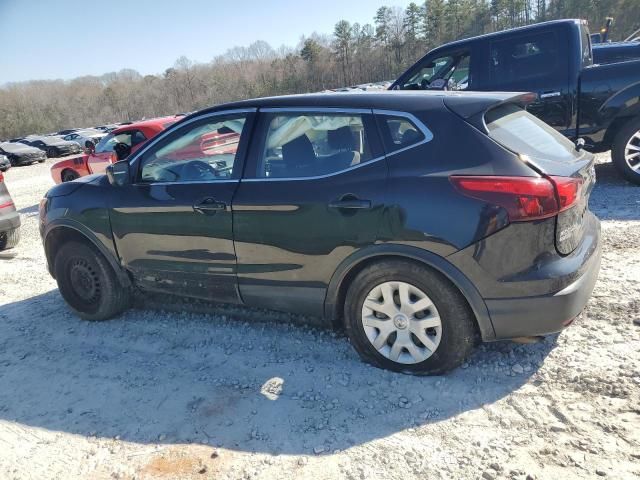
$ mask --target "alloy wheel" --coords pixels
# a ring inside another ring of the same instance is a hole
[[[415,364],[427,360],[436,350],[442,337],[442,323],[437,309],[428,295],[414,285],[399,281],[389,281],[378,285],[369,292],[362,306],[361,320],[366,335],[372,346],[382,355],[392,361],[404,364]]]
[[[628,166],[635,172],[640,173],[640,131],[638,131],[631,136],[625,147],[624,156],[625,154],[625,160]]]

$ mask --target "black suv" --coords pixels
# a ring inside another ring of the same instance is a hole
[[[83,319],[105,320],[129,307],[133,288],[318,316],[344,326],[354,346],[364,360],[378,366],[405,372],[439,374],[461,363],[479,337],[486,341],[557,332],[570,323],[584,307],[595,283],[600,264],[599,222],[587,207],[594,180],[593,158],[522,108],[532,95],[496,93],[410,92],[319,94],[269,98],[223,105],[192,114],[160,134],[132,156],[107,168],[107,174],[90,176],[52,188],[40,204],[40,228],[49,268],[69,306]]]

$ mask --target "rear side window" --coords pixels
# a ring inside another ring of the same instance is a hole
[[[501,145],[518,154],[526,155],[532,158],[541,158],[547,160],[562,162],[571,161],[581,156],[575,148],[574,144],[548,125],[516,105],[512,104],[506,104],[486,112],[485,119],[490,137]]]
[[[410,147],[414,146],[426,140],[425,133],[412,121],[405,117],[378,114],[379,123],[381,127],[385,151],[388,154]]]
[[[301,114],[271,114],[266,118],[267,132],[263,154],[258,166],[257,178],[299,178],[320,176],[335,173],[366,162],[372,159],[371,147],[365,128],[363,117],[358,114],[318,114],[310,112]]]
[[[555,33],[546,33],[522,36],[515,39],[509,39],[492,42],[490,64],[492,83],[496,85],[509,85],[515,82],[545,76],[552,72],[558,67],[559,49]]]

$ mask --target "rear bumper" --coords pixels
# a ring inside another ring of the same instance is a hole
[[[455,265],[476,288],[484,303],[492,331],[483,331],[482,340],[489,341],[525,336],[544,335],[560,331],[578,315],[586,304],[592,292],[599,272],[601,252],[600,223],[591,212],[586,212],[586,224],[582,240],[573,252],[567,255],[560,255],[555,248],[555,219],[514,224],[447,258]]]
[[[598,277],[601,257],[601,251],[599,243],[597,249],[593,252],[586,270],[581,277],[560,291],[554,294],[530,297],[503,299],[484,299],[495,331],[496,340],[525,336],[543,335],[557,332],[568,326],[575,317],[582,311],[590,297]]]

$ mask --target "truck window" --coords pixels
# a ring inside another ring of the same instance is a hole
[[[490,52],[490,65],[492,85],[496,86],[505,85],[511,85],[520,81],[545,76],[554,71],[558,66],[559,55],[556,34],[552,33],[522,35],[515,40],[511,38],[492,42]]]
[[[587,26],[583,24],[580,28],[581,32],[582,66],[585,67],[591,65],[593,61],[592,56],[592,48],[590,34]]]
[[[442,89],[445,84],[448,90],[465,90],[469,88],[469,75],[470,55],[467,51],[456,55],[449,55],[440,57],[430,61],[417,70],[401,88],[411,90],[434,88],[437,89]]]
[[[561,162],[571,161],[580,157],[580,153],[575,148],[574,144],[553,128],[518,106],[513,104],[506,104],[488,111],[485,115],[485,122],[487,126],[489,136],[498,143],[513,152],[535,158]]]

